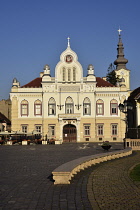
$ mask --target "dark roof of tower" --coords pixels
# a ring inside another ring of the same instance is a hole
[[[126,63],[128,63],[128,61],[125,57],[124,59],[124,49],[121,37],[120,33],[119,36],[119,41],[117,47],[118,45],[117,52],[117,58],[114,62],[115,66],[116,64],[116,69],[118,70],[123,68],[124,69],[128,69],[126,67]]]
[[[39,88],[43,85],[41,85],[42,79],[43,78],[39,77],[26,84],[21,87],[23,88]],[[99,77],[96,77],[96,82],[97,82],[96,86],[99,87],[114,87],[114,85],[113,85],[107,81],[106,81]]]
[[[137,88],[133,91],[131,93],[128,99],[129,100],[134,100],[132,99],[136,100],[140,100],[140,87]]]
[[[5,115],[0,112],[0,122],[4,122],[8,124],[11,124],[11,122]]]

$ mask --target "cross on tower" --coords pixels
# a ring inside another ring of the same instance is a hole
[[[119,31],[119,35],[120,35],[122,30],[119,28],[118,33]]]

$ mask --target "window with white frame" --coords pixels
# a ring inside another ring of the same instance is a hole
[[[68,114],[73,114],[74,112],[74,106],[73,101],[71,97],[69,97],[66,99],[65,108],[65,113]]]
[[[84,134],[85,136],[89,136],[90,134],[90,125],[88,124],[86,125],[84,125]]]
[[[34,114],[37,115],[42,115],[42,102],[40,100],[36,100],[34,104]]]
[[[118,124],[112,124],[111,127],[111,131],[113,137],[115,134],[115,137],[118,133]]]
[[[49,137],[54,137],[55,135],[55,125],[49,125]]]
[[[103,100],[99,99],[98,101],[97,99],[96,106],[96,114],[99,115],[104,115],[104,104]]]
[[[98,124],[97,127],[97,135],[99,136],[103,136],[103,130],[104,126],[103,128],[104,125],[102,124]]]
[[[36,132],[41,133],[42,129],[42,126],[40,125],[35,125],[35,128]]]
[[[21,103],[21,116],[28,116],[28,101],[27,100],[23,100]]]
[[[111,99],[110,106],[110,114],[113,115],[117,115],[118,113],[118,105],[117,100],[113,99],[112,101]]]
[[[91,106],[90,99],[89,98],[85,98],[83,104],[83,114],[86,115],[90,115],[91,113]]]
[[[56,103],[54,98],[50,98],[48,104],[48,114],[51,115],[55,115],[56,113]]]
[[[28,126],[26,125],[22,125],[21,128],[23,133],[27,133],[28,129]]]

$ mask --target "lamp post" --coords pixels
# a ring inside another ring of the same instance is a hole
[[[124,119],[126,127],[125,134],[124,145],[124,149],[125,147],[125,143],[127,137],[128,137],[127,133],[128,135],[128,110],[132,110],[133,108],[129,101],[125,99],[122,105],[120,102],[119,106],[119,110],[123,113],[125,114],[125,119]]]

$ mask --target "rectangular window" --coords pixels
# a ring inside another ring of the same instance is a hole
[[[117,115],[118,111],[118,104],[114,103],[111,103],[111,115]]]
[[[90,134],[90,125],[84,125],[84,134],[85,136],[89,136]]]
[[[90,115],[90,104],[84,104],[84,115]]]
[[[40,104],[35,104],[35,115],[41,115],[42,113],[42,105]]]
[[[97,110],[97,115],[103,115],[104,113],[104,107],[102,103],[97,103],[97,108],[96,106]]]
[[[112,135],[117,135],[118,133],[118,126],[119,125],[115,124],[110,125],[112,126]]]
[[[103,136],[103,124],[98,124],[97,127],[97,135],[99,136]]]
[[[55,104],[49,104],[49,115],[55,115]]]
[[[50,137],[54,137],[55,135],[55,125],[49,125],[49,135]]]
[[[66,104],[66,114],[73,114],[73,104]]]
[[[35,128],[36,132],[41,133],[42,127],[41,125],[36,125]]]
[[[26,125],[22,125],[22,131],[23,133],[27,133],[28,129],[28,126]]]
[[[28,116],[28,104],[21,104],[21,116]]]

